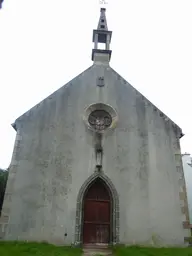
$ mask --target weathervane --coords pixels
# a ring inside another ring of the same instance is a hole
[[[99,0],[99,2],[102,6],[103,3],[104,5],[108,3],[107,2],[106,0]]]

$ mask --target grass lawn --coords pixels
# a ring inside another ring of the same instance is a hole
[[[82,251],[82,250],[78,248],[64,247],[59,247],[52,245],[44,243],[33,243],[15,242],[0,242],[0,256],[33,256],[31,255],[40,256],[80,256]]]
[[[38,256],[78,256],[82,255],[82,251],[80,248],[64,247],[65,246],[60,247],[44,243],[34,243],[28,242],[30,243],[20,242],[0,242],[0,256],[33,256],[31,255]],[[118,246],[113,248],[113,255],[116,256],[192,256],[192,248],[155,248],[133,247],[122,247]]]
[[[192,248],[152,248],[134,247],[115,247],[114,249],[113,247],[114,256],[192,256]]]

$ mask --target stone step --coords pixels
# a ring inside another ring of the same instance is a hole
[[[84,243],[83,248],[93,248],[96,249],[94,248],[99,249],[97,248],[102,249],[108,249],[109,248],[109,244],[97,243],[95,244],[85,244]]]
[[[112,251],[110,249],[106,248],[101,248],[95,247],[97,248],[83,248],[83,255],[89,256],[102,255],[106,255],[104,256],[108,255],[106,256],[112,255]]]

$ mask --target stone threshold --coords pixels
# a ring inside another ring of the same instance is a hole
[[[112,255],[112,250],[110,249],[108,244],[85,244],[87,245],[83,245],[83,255],[88,256],[104,255],[105,256],[107,255],[108,256]]]

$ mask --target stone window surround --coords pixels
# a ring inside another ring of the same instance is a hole
[[[112,106],[102,103],[94,103],[90,105],[84,110],[83,117],[83,119],[87,127],[91,130],[98,133],[107,133],[105,132],[114,129],[116,127],[118,120],[117,112],[116,111]],[[94,129],[89,123],[88,119],[90,114],[96,110],[103,110],[107,112],[111,116],[112,120],[111,125],[106,129],[99,131]]]

